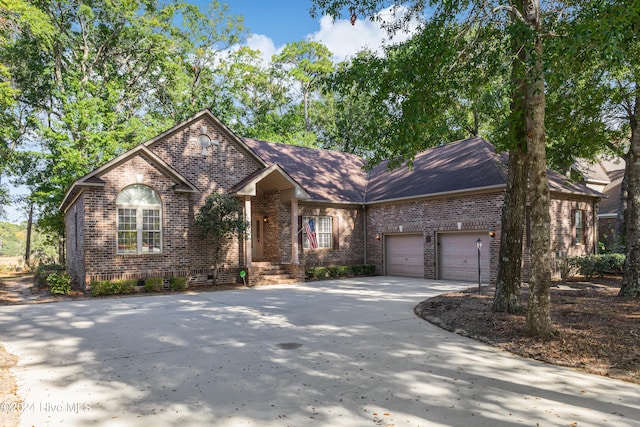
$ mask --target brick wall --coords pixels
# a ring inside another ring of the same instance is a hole
[[[401,226],[403,233],[422,232],[425,238],[424,256],[425,268],[425,278],[435,279],[437,274],[437,263],[436,234],[440,232],[455,231],[487,231],[492,227],[497,233],[496,238],[490,242],[490,281],[495,284],[498,262],[502,206],[504,202],[504,194],[501,192],[491,193],[408,202],[390,205],[368,206],[367,249],[368,262],[377,265],[379,274],[383,272],[384,250],[381,240],[375,240],[376,233],[398,233]],[[554,264],[557,256],[577,256],[594,252],[594,237],[597,231],[593,221],[595,205],[590,199],[554,194],[551,202],[550,211],[552,220],[551,227],[551,247]],[[584,227],[585,245],[576,245],[572,233],[572,212],[576,209],[584,210],[585,222]],[[529,239],[525,236],[525,246],[523,256],[523,280],[529,280]]]
[[[85,274],[84,255],[85,243],[84,245],[85,231],[84,200],[84,196],[82,193],[75,202],[73,206],[67,213],[65,217],[66,239],[65,243],[66,247],[66,267],[67,271],[72,278],[74,287],[83,287]]]
[[[436,279],[437,261],[436,233],[458,231],[467,232],[471,231],[486,232],[491,228],[499,231],[501,211],[504,200],[502,191],[489,193],[471,195],[460,195],[420,201],[410,201],[402,203],[376,205],[367,207],[367,262],[376,265],[378,273],[383,273],[384,250],[382,240],[376,240],[375,236],[379,233],[401,233],[414,234],[421,231],[425,238],[424,256],[425,270],[425,278]],[[495,276],[497,269],[497,259],[499,247],[499,233],[490,244],[491,281],[495,283]]]
[[[226,133],[219,131],[212,122],[203,118],[155,143],[150,149],[200,189],[199,193],[174,192],[173,186],[177,184],[148,159],[141,155],[133,157],[106,172],[101,178],[105,183],[104,187],[88,188],[67,212],[65,220],[67,229],[67,250],[70,255],[69,268],[80,285],[88,285],[93,280],[181,276],[189,275],[189,284],[202,284],[211,283],[211,245],[201,237],[195,226],[195,216],[207,196],[215,191],[224,192],[260,167],[257,161],[237,145]],[[116,227],[116,197],[122,189],[133,184],[143,184],[155,189],[162,201],[162,254],[127,255],[117,254]],[[239,268],[244,265],[244,242],[236,238],[227,246],[225,262],[220,273],[220,282],[237,281]],[[207,156],[202,156],[200,144],[188,141],[193,136],[198,137],[202,125],[207,126],[207,135],[219,141],[219,145],[208,148]],[[81,209],[83,222],[78,222],[84,232],[79,238],[83,243],[76,249],[72,244],[75,240],[73,210]],[[82,245],[84,245],[84,258],[85,272],[81,268]]]
[[[337,207],[326,204],[307,204],[300,202],[299,207],[299,216],[328,216],[334,218],[333,225],[338,227],[338,242],[334,242],[334,249],[303,250],[301,235],[299,239],[299,262],[306,267],[317,266],[344,265],[364,264],[364,217],[362,207],[354,206]],[[289,245],[289,254],[292,252]],[[334,239],[336,234],[334,231]]]

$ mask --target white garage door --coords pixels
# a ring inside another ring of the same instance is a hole
[[[422,234],[414,235],[395,235],[385,236],[386,254],[386,259],[387,265],[386,274],[390,275],[424,278],[424,247]]]
[[[439,278],[446,280],[468,281],[477,283],[478,279],[478,259],[477,240],[481,238],[482,244],[480,259],[481,278],[482,284],[488,284],[490,273],[490,239],[486,233],[447,233],[438,235],[439,257]]]

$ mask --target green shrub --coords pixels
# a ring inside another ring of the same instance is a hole
[[[123,280],[111,281],[107,280],[101,281],[95,281],[91,283],[91,294],[94,296],[102,295],[123,294],[132,293],[136,289],[137,283],[137,279],[129,279],[127,280]]]
[[[335,266],[331,266],[327,268],[327,269],[329,276],[333,278],[338,277],[339,273],[339,267]]]
[[[39,264],[35,271],[35,281],[36,285],[41,286],[46,285],[48,277],[53,273],[64,273],[66,268],[62,265],[56,264]]]
[[[364,270],[364,266],[362,265],[352,265],[351,268],[352,273],[356,276],[357,276],[361,275]]]
[[[163,284],[163,279],[158,277],[153,277],[155,278],[147,278],[144,282],[144,287],[145,291],[150,292],[157,292],[161,290],[162,290]]]
[[[312,279],[322,279],[326,278],[328,273],[327,268],[323,267],[312,267],[306,270],[306,272],[307,276]]]
[[[606,273],[621,274],[623,269],[625,260],[625,254],[612,253],[610,254],[606,254],[590,255],[571,258],[570,262],[578,269],[580,274],[584,276],[587,281],[591,281],[595,275],[602,277]]]
[[[626,258],[626,254],[616,253],[609,253],[600,255],[601,259],[601,265],[603,273],[622,274]]]
[[[103,280],[101,281],[95,281],[91,282],[91,292],[92,296],[112,294],[113,292],[112,288],[113,286],[112,282],[108,280]]]
[[[183,291],[186,287],[187,278],[185,277],[170,277],[169,280],[169,285],[171,290],[174,291]]]
[[[71,289],[71,285],[70,284],[71,280],[70,276],[66,273],[60,273],[54,272],[49,275],[46,280],[49,287],[49,291],[54,294],[59,294],[64,295],[69,293]]]
[[[338,277],[344,277],[348,276],[350,270],[348,266],[339,266],[337,267],[336,268]]]
[[[363,266],[364,272],[367,275],[374,275],[376,271],[376,266],[371,264],[367,264]]]

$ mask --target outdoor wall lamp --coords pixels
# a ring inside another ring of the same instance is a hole
[[[270,219],[269,220],[269,216],[265,215],[263,218],[263,222],[265,223],[269,223]]]
[[[495,229],[491,228],[489,228],[489,237],[490,235],[491,239],[494,239],[496,235],[496,233]]]
[[[380,233],[378,233],[380,232],[376,233],[375,238],[377,240],[381,240],[381,236],[382,237]]]

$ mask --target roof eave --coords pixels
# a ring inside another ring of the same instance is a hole
[[[493,192],[506,189],[506,184],[498,184],[494,185],[456,190],[427,194],[418,195],[370,201],[363,203],[369,206],[373,205],[394,203],[439,198],[450,196],[457,196],[467,194],[472,194]]]

